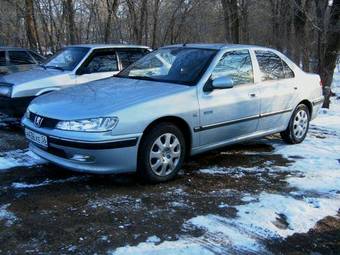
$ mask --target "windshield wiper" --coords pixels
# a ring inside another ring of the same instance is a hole
[[[144,80],[155,81],[159,81],[156,79],[151,77],[145,76],[119,76],[117,77],[132,79]]]
[[[57,66],[44,66],[47,68],[55,69],[63,71],[65,71],[64,68]]]

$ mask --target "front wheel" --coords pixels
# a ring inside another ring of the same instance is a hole
[[[297,144],[302,142],[305,138],[307,134],[309,127],[310,115],[309,110],[307,106],[303,104],[300,104],[295,110],[292,116],[288,127],[285,131],[281,132],[281,136],[283,140],[287,143],[292,144]]]
[[[143,178],[149,182],[155,183],[164,182],[172,179],[176,176],[182,165],[184,160],[186,148],[184,137],[178,127],[170,123],[161,123],[150,130],[142,140],[139,149],[138,172]]]

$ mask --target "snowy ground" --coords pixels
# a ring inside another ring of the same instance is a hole
[[[293,238],[304,236],[306,241],[315,244],[304,248],[301,242],[292,248],[302,252],[297,254],[311,254],[317,252],[324,254],[337,254],[340,234],[340,99],[332,98],[331,110],[322,110],[318,118],[312,122],[308,136],[302,144],[287,146],[276,135],[245,144],[223,149],[195,157],[186,164],[179,178],[172,182],[160,185],[142,185],[131,175],[104,177],[71,173],[49,165],[26,150],[24,144],[11,141],[25,140],[16,131],[12,131],[4,124],[0,133],[7,144],[0,146],[0,245],[0,253],[66,253],[151,254],[210,254],[288,254],[287,250],[278,247],[284,243],[295,245]],[[320,238],[329,233],[326,247],[319,247],[313,239],[315,234],[320,232],[320,221],[329,225]],[[335,91],[340,97],[340,73],[335,76]]]
[[[286,180],[293,189],[290,193],[271,193],[265,192],[252,196],[247,195],[242,199],[245,203],[234,207],[237,211],[237,216],[233,218],[226,218],[215,214],[201,215],[188,220],[183,224],[183,228],[200,228],[204,230],[204,234],[199,237],[181,236],[178,240],[171,242],[153,242],[148,240],[135,246],[125,246],[112,251],[112,254],[193,254],[223,254],[238,251],[245,254],[254,253],[263,254],[269,252],[262,244],[264,239],[284,238],[295,233],[303,233],[314,227],[317,222],[327,216],[336,216],[340,208],[340,100],[333,100],[332,110],[321,110],[320,117],[312,123],[309,136],[302,144],[292,146],[266,141],[275,148],[273,153],[282,155],[287,158],[296,158],[296,162],[284,167],[273,167],[269,170],[273,172],[284,170],[290,172]],[[203,174],[227,175],[236,173],[239,175],[245,172],[257,172],[262,170],[258,167],[246,168],[212,168],[198,170]],[[338,73],[336,80],[338,86],[336,90],[340,90],[340,77]],[[223,207],[228,207],[226,202]]]

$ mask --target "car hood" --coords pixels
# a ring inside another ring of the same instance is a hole
[[[15,85],[17,85],[29,82],[43,79],[62,74],[65,74],[66,70],[65,72],[59,70],[53,69],[45,69],[39,67],[29,70],[5,75],[0,77],[0,82],[4,82],[9,83]]]
[[[72,87],[44,95],[35,99],[30,105],[29,110],[36,114],[61,120],[71,120],[98,117],[110,116],[118,110],[154,99],[183,91],[188,90],[188,86],[169,83],[121,78],[109,78]]]

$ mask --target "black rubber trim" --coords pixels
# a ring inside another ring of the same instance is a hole
[[[291,112],[294,110],[292,109],[286,109],[288,110],[276,111],[278,112],[265,113],[260,115],[260,118],[263,118],[272,116],[285,113]]]
[[[240,119],[215,124],[207,126],[203,126],[194,128],[194,132],[199,132],[203,131],[217,128],[221,127],[235,124],[247,121],[263,118],[272,116],[289,112],[293,111],[291,110],[293,109],[289,109],[285,110],[275,112],[267,113],[266,113],[256,116],[247,117]]]
[[[118,141],[102,142],[90,143],[92,142],[75,141],[65,140],[52,137],[48,137],[49,144],[53,144],[68,147],[83,149],[101,150],[102,149],[112,149],[130,147],[136,146],[138,141],[138,138],[132,138]]]
[[[255,116],[251,117],[248,117],[240,119],[229,121],[227,122],[219,123],[207,126],[203,126],[196,128],[194,128],[194,132],[198,132],[221,127],[235,124],[256,119],[260,118],[258,117],[260,116]]]

